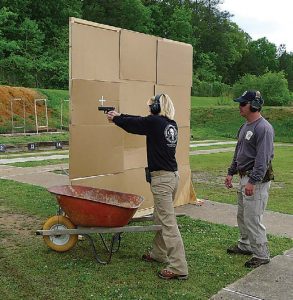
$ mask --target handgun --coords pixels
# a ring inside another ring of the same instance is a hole
[[[115,107],[105,106],[98,106],[98,110],[101,111],[105,112],[103,113],[106,114],[110,111],[114,111],[115,109]]]

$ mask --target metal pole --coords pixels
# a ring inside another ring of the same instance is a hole
[[[34,100],[35,111],[35,115],[36,129],[37,135],[38,133],[38,123],[37,114],[37,110],[36,105],[37,99]]]

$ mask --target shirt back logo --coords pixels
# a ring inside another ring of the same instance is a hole
[[[164,131],[164,133],[166,140],[171,144],[168,144],[168,146],[175,147],[177,143],[178,137],[178,132],[175,126],[174,126],[170,124],[168,125],[167,125]]]

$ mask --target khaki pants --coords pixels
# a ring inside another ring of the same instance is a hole
[[[238,196],[238,206],[237,219],[238,225],[240,232],[240,237],[238,245],[239,249],[245,250],[252,251],[254,257],[265,259],[270,257],[265,227],[262,223],[263,216],[267,203],[269,194],[268,194],[271,182],[261,183],[256,184],[254,194],[251,196],[246,196],[244,192],[245,186],[249,180],[248,176],[245,176],[240,179],[239,187],[237,192]]]
[[[162,231],[157,231],[157,232],[153,241],[153,248],[149,255],[158,261],[169,263],[166,269],[180,275],[188,275],[188,270],[183,242],[177,224],[173,203],[177,189],[179,176],[177,172],[159,171],[151,172],[151,189],[154,199],[154,223],[162,226]]]

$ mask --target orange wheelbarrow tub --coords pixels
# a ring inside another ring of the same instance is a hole
[[[61,186],[55,186],[48,189],[49,192],[55,195],[60,206],[74,225],[86,227],[118,227],[127,225],[143,201],[144,199],[142,196],[126,193],[117,192],[108,190],[76,185],[77,186],[66,185]]]

